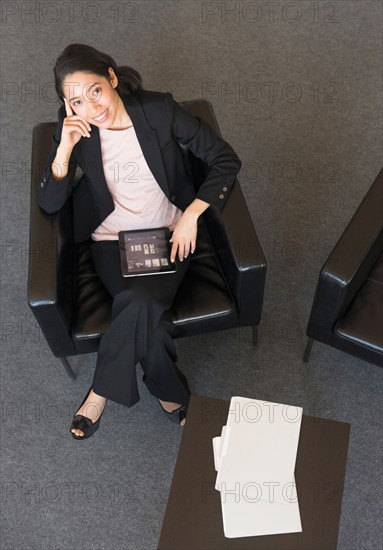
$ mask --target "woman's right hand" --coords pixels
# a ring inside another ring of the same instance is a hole
[[[64,98],[63,98],[65,105],[67,116],[63,121],[62,131],[60,144],[61,148],[71,151],[78,142],[80,141],[81,137],[90,137],[91,126],[86,120],[79,116],[74,114],[68,101]]]

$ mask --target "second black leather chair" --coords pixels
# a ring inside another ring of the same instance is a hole
[[[307,328],[308,343],[303,360],[308,361],[311,348],[315,339],[379,366],[383,366],[383,168],[382,168],[358,208],[321,270]]]

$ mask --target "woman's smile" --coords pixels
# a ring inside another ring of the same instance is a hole
[[[94,121],[99,122],[105,122],[103,121],[107,120],[109,113],[107,108],[102,114],[97,117],[93,118]]]

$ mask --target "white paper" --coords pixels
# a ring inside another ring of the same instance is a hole
[[[298,502],[287,502],[283,503],[260,500],[256,502],[247,501],[241,496],[240,501],[236,503],[235,495],[226,495],[223,502],[223,494],[221,491],[221,505],[223,520],[224,533],[226,537],[231,538],[289,533],[302,532],[299,508]]]
[[[216,471],[218,471],[219,467],[220,460],[219,459],[219,450],[218,452],[219,444],[221,437],[219,436],[212,438],[213,445],[214,461],[214,466]]]
[[[222,430],[221,436],[213,439],[214,462],[217,471],[216,488],[220,493],[224,532],[227,538],[298,532],[302,531],[294,473],[302,413],[302,408],[288,405],[234,396],[231,400],[227,423]]]
[[[285,492],[290,490],[294,479],[295,462],[298,443],[302,413],[302,408],[270,402],[251,399],[236,396],[231,399],[226,429],[226,437],[223,443],[223,448],[216,480],[216,489],[222,491],[222,485],[227,490],[239,483],[241,487],[241,491],[246,489],[248,483],[256,483],[262,488],[262,500],[269,500],[270,487],[274,487],[274,497],[277,502],[285,503]],[[230,435],[228,440],[228,429]]]
[[[214,463],[216,471],[218,471],[220,465],[222,452],[222,447],[225,436],[226,430],[226,426],[222,426],[221,436],[216,437],[212,439],[213,443]]]

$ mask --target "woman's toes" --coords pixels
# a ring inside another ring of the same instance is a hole
[[[72,430],[74,429],[71,429],[71,432],[78,436],[82,436],[85,435],[83,431],[76,429]]]

